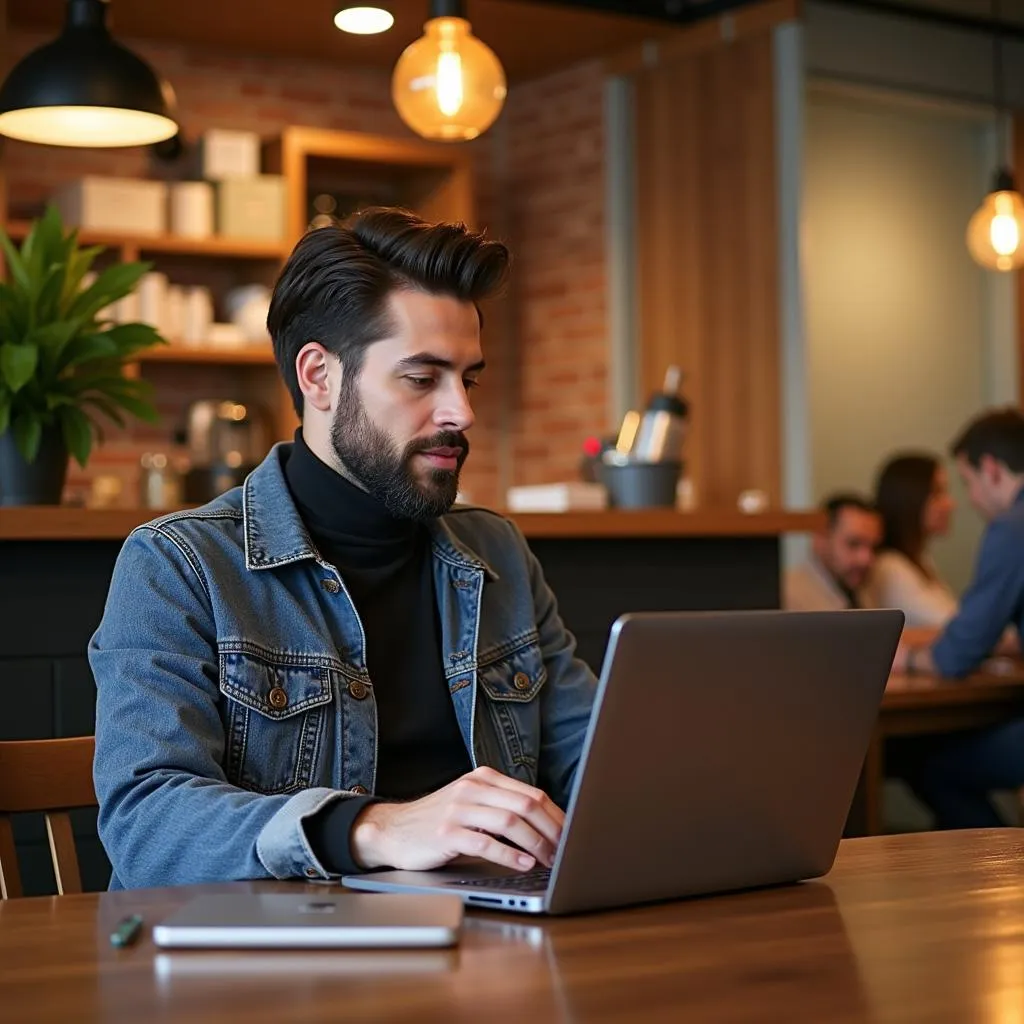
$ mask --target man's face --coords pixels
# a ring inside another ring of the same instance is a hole
[[[344,375],[331,428],[331,441],[335,453],[345,467],[396,516],[424,521],[447,512],[455,501],[461,468],[470,449],[465,433],[475,421],[468,396],[483,368],[478,315],[475,305],[452,298],[405,290],[393,292],[387,303],[394,327],[391,336],[367,346],[361,371],[355,381]]]
[[[983,455],[977,467],[972,466],[965,457],[958,455],[955,460],[958,473],[963,482],[971,504],[985,520],[990,520],[1005,510],[1010,503],[1004,493],[1005,489],[1006,473],[1002,465],[989,455]]]
[[[815,537],[815,550],[819,558],[831,574],[849,590],[855,591],[863,585],[874,561],[876,550],[882,539],[882,525],[880,517],[875,513],[852,507],[845,507],[839,512],[835,524],[824,533]]]

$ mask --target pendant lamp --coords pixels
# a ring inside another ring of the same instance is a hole
[[[405,49],[395,66],[392,79],[392,97],[398,113],[409,127],[425,138],[446,141],[464,141],[477,137],[491,125],[501,111],[507,92],[504,69],[493,51],[473,35],[462,0],[431,0],[430,17],[424,27],[424,35]]]
[[[992,189],[969,221],[966,236],[967,247],[973,259],[984,268],[1003,272],[1014,271],[1024,266],[1024,200],[1017,188],[1013,173],[1006,162],[995,171]],[[1002,91],[1002,67],[1001,34],[999,26],[999,0],[993,0],[992,9],[993,37],[993,97],[997,122],[996,127],[1001,160],[1007,161],[1008,141],[1006,134],[1006,121]]]
[[[174,90],[146,62],[113,39],[107,27],[108,0],[67,0],[65,25],[58,38],[26,55],[11,71],[0,89],[0,134],[28,142],[77,147],[121,147],[154,144],[177,134]]]

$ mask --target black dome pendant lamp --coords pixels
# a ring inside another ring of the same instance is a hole
[[[11,71],[0,89],[0,134],[27,142],[76,147],[119,147],[149,145],[172,137],[177,133],[175,92],[147,63],[112,38],[106,23],[108,0],[67,0],[66,24],[57,39],[29,53]]]

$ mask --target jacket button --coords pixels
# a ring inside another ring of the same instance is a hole
[[[529,689],[531,682],[528,676],[522,672],[515,673],[513,680],[513,685],[517,690],[522,691]]]
[[[279,686],[275,686],[269,691],[268,698],[270,705],[275,709],[279,710],[285,708],[288,703],[288,696],[284,689]]]
[[[368,694],[369,690],[366,684],[359,680],[354,680],[349,683],[348,690],[351,696],[357,700],[363,700]]]
[[[366,795],[369,791],[363,786],[358,784],[351,787],[349,791],[354,794],[359,795]]]
[[[330,594],[336,594],[340,592],[340,584],[335,578],[325,578],[321,580],[321,585],[324,591]]]

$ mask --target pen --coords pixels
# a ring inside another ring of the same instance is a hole
[[[124,947],[130,945],[137,937],[143,922],[142,915],[135,914],[120,920],[110,936],[110,944],[116,947]]]

